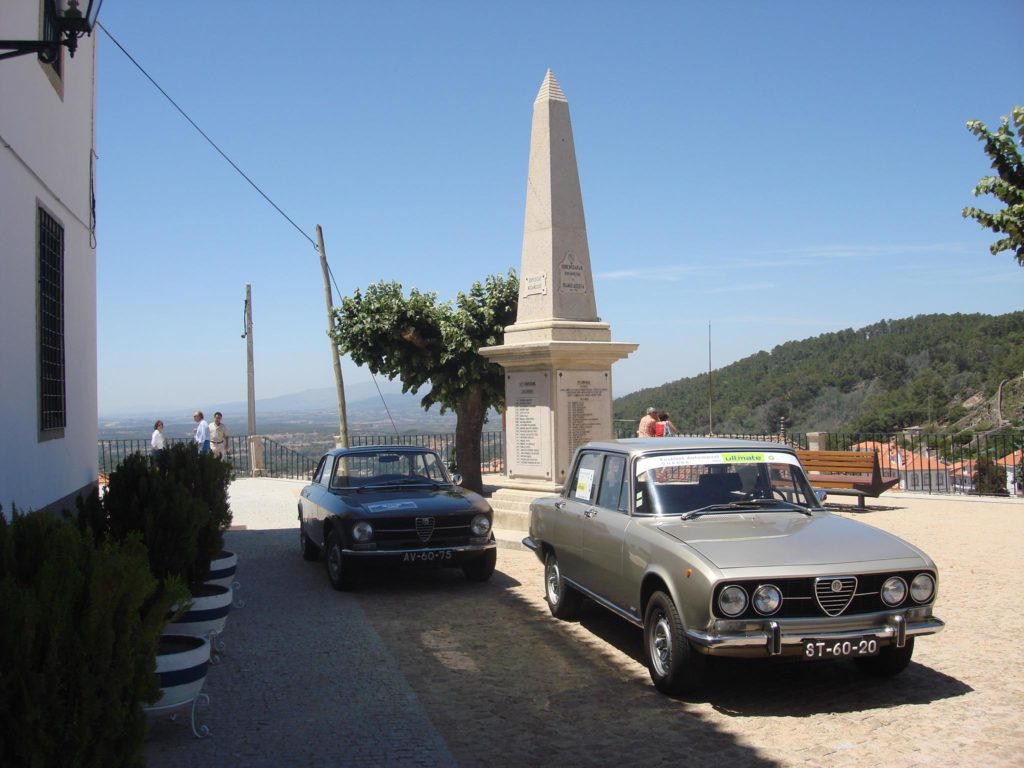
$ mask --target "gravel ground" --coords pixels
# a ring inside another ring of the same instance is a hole
[[[948,623],[944,633],[918,640],[913,664],[899,677],[882,681],[861,676],[851,663],[778,663],[713,659],[706,687],[697,698],[673,700],[654,691],[640,658],[640,631],[590,603],[576,623],[554,621],[543,600],[542,567],[531,552],[500,548],[495,578],[483,585],[467,582],[457,570],[375,575],[352,594],[330,590],[322,563],[306,563],[299,555],[295,503],[302,482],[246,478],[232,484],[231,499],[237,529],[227,533],[228,548],[239,553],[238,596],[246,604],[229,615],[222,661],[210,669],[206,687],[212,703],[198,715],[213,734],[199,741],[182,720],[154,719],[145,757],[151,768],[213,764],[228,766],[442,765],[477,766],[564,765],[678,765],[699,760],[703,764],[803,766],[1017,766],[1024,763],[1024,732],[1020,725],[1024,692],[1024,657],[1016,641],[1024,635],[1024,616],[1013,600],[1024,591],[1024,502],[917,497],[888,493],[860,513],[853,505],[835,510],[906,538],[928,552],[940,566],[940,593],[935,613]]]

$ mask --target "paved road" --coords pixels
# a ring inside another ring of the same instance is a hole
[[[214,735],[198,741],[181,721],[155,720],[145,754],[150,768],[203,765],[242,766],[455,765],[463,766],[723,764],[733,766],[930,766],[943,764],[1013,766],[1024,764],[1024,733],[1020,725],[1024,693],[1024,612],[1016,606],[1024,589],[1024,504],[889,499],[853,516],[913,540],[939,561],[941,577],[937,613],[949,623],[946,633],[918,641],[914,664],[900,677],[885,682],[861,677],[851,663],[802,664],[714,660],[707,689],[690,701],[667,698],[654,691],[640,660],[640,631],[595,606],[587,606],[578,624],[552,620],[542,599],[542,569],[532,553],[501,549],[495,576],[488,584],[470,584],[456,571],[434,571],[371,579],[352,595],[331,591],[321,564],[304,562],[299,554],[293,509],[297,485],[274,480],[237,481],[231,492],[236,522],[249,527],[227,533],[229,548],[237,552],[245,607],[231,612],[224,637],[228,650],[206,679],[212,705],[200,715]]]

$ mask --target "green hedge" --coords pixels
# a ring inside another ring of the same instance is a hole
[[[10,523],[0,518],[0,766],[140,766],[146,723],[141,704],[155,701],[160,692],[154,670],[159,633],[170,604],[181,595],[180,583],[170,582],[158,593],[158,582],[151,573],[146,549],[137,535],[97,544],[91,532],[44,511],[22,515],[15,513]],[[88,511],[96,512],[97,500]]]
[[[152,573],[160,580],[177,576],[193,587],[202,584],[208,577],[211,559],[223,549],[223,534],[231,522],[227,491],[231,478],[231,466],[212,454],[200,455],[193,444],[177,444],[163,451],[155,467],[147,456],[132,454],[109,476],[108,487],[101,506],[80,510],[80,520],[99,538],[108,536],[118,541],[133,533],[139,533],[148,549]]]

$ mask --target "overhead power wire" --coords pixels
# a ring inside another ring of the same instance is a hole
[[[107,36],[153,85],[218,153],[282,216],[305,238],[316,248],[316,242],[264,192],[195,122],[155,80],[141,65],[101,23],[97,22],[97,24]]]
[[[100,27],[104,33],[168,101],[218,153],[227,162],[283,217],[306,239],[319,251],[317,243],[262,190],[199,126],[155,80],[109,31],[98,20],[96,25]],[[372,370],[371,376],[394,431],[398,436],[398,430]],[[341,292],[334,277],[333,272],[328,263],[328,271],[336,292],[340,296]]]

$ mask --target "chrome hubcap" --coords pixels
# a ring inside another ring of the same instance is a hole
[[[665,614],[659,613],[652,629],[650,643],[650,656],[658,675],[667,676],[671,665],[671,631]]]
[[[548,598],[551,603],[557,605],[559,601],[560,591],[560,577],[557,562],[549,560],[546,567],[546,581]]]

